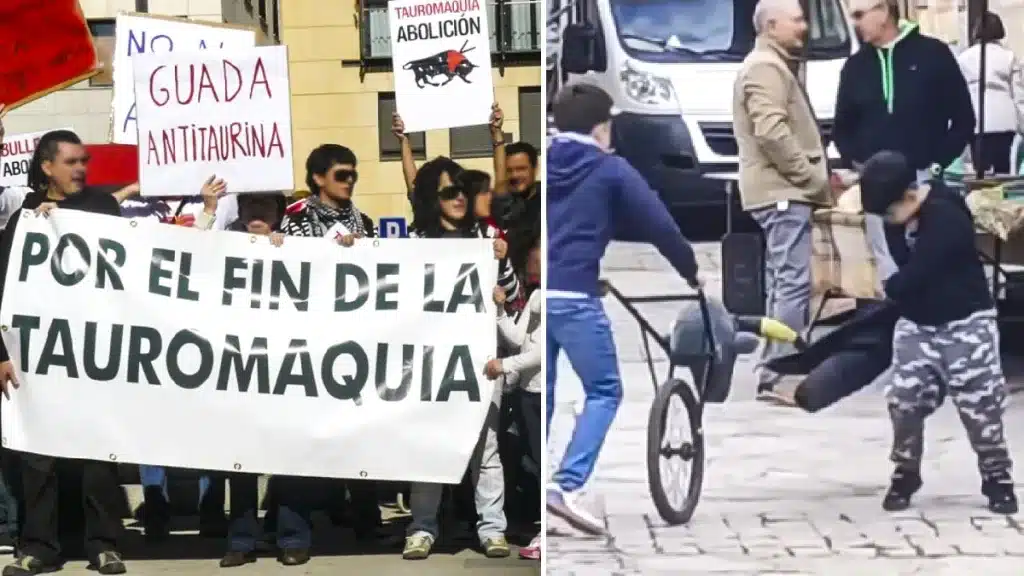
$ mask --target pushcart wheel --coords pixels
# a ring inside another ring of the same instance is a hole
[[[670,525],[684,524],[690,520],[698,504],[702,487],[704,468],[704,441],[701,421],[702,408],[689,384],[682,380],[670,379],[659,387],[651,408],[648,421],[647,458],[648,482],[653,501],[660,516]]]

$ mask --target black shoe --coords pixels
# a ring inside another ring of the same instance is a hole
[[[54,572],[58,571],[62,567],[58,564],[49,564],[38,558],[29,555],[25,555],[18,558],[13,562],[4,567],[2,571],[2,576],[33,576],[39,574]]]
[[[922,481],[919,472],[897,469],[892,475],[890,487],[884,498],[882,505],[883,509],[890,512],[906,510],[909,507],[911,498],[922,487]]]
[[[92,565],[99,574],[108,575],[124,574],[128,571],[119,553],[112,551],[107,551],[100,553]]]
[[[1018,502],[1014,490],[1014,484],[1011,478],[1007,474],[1006,476],[987,479],[982,482],[982,493],[989,499],[988,508],[991,512],[998,514],[1016,514],[1018,511]]]
[[[296,566],[303,565],[309,562],[310,558],[310,554],[308,549],[303,548],[301,549],[283,549],[279,561],[286,566]]]
[[[144,490],[144,507],[141,520],[143,525],[145,539],[151,543],[159,542],[166,539],[170,532],[169,528],[170,518],[169,506],[163,495],[162,488],[158,486],[146,486]]]
[[[256,561],[256,556],[255,552],[228,551],[218,564],[222,568],[231,568],[245,565]]]

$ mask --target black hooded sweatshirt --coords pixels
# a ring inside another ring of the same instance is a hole
[[[2,302],[4,289],[15,234],[23,210],[33,210],[47,201],[45,193],[34,192],[27,195],[21,209],[13,213],[9,223],[0,235],[0,302]],[[87,188],[79,193],[58,202],[57,207],[64,209],[79,210],[84,212],[114,216],[120,216],[120,206],[112,194]],[[0,339],[0,361],[10,361],[8,350]]]

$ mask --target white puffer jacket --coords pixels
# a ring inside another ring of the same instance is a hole
[[[1021,64],[1012,51],[997,43],[988,43],[986,47],[985,104],[984,129],[985,133],[1011,132],[1024,133],[1024,81]],[[962,52],[957,59],[968,86],[974,106],[976,117],[980,118],[978,111],[978,94],[981,81],[980,61],[981,45],[977,44]]]

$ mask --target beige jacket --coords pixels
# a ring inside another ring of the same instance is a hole
[[[795,201],[823,205],[832,205],[828,183],[827,158],[817,123],[809,103],[791,67],[796,63],[786,52],[766,38],[758,38],[755,47],[745,59],[734,84],[733,105],[733,126],[739,154],[739,188],[743,209],[751,210],[770,206],[780,201]]]

